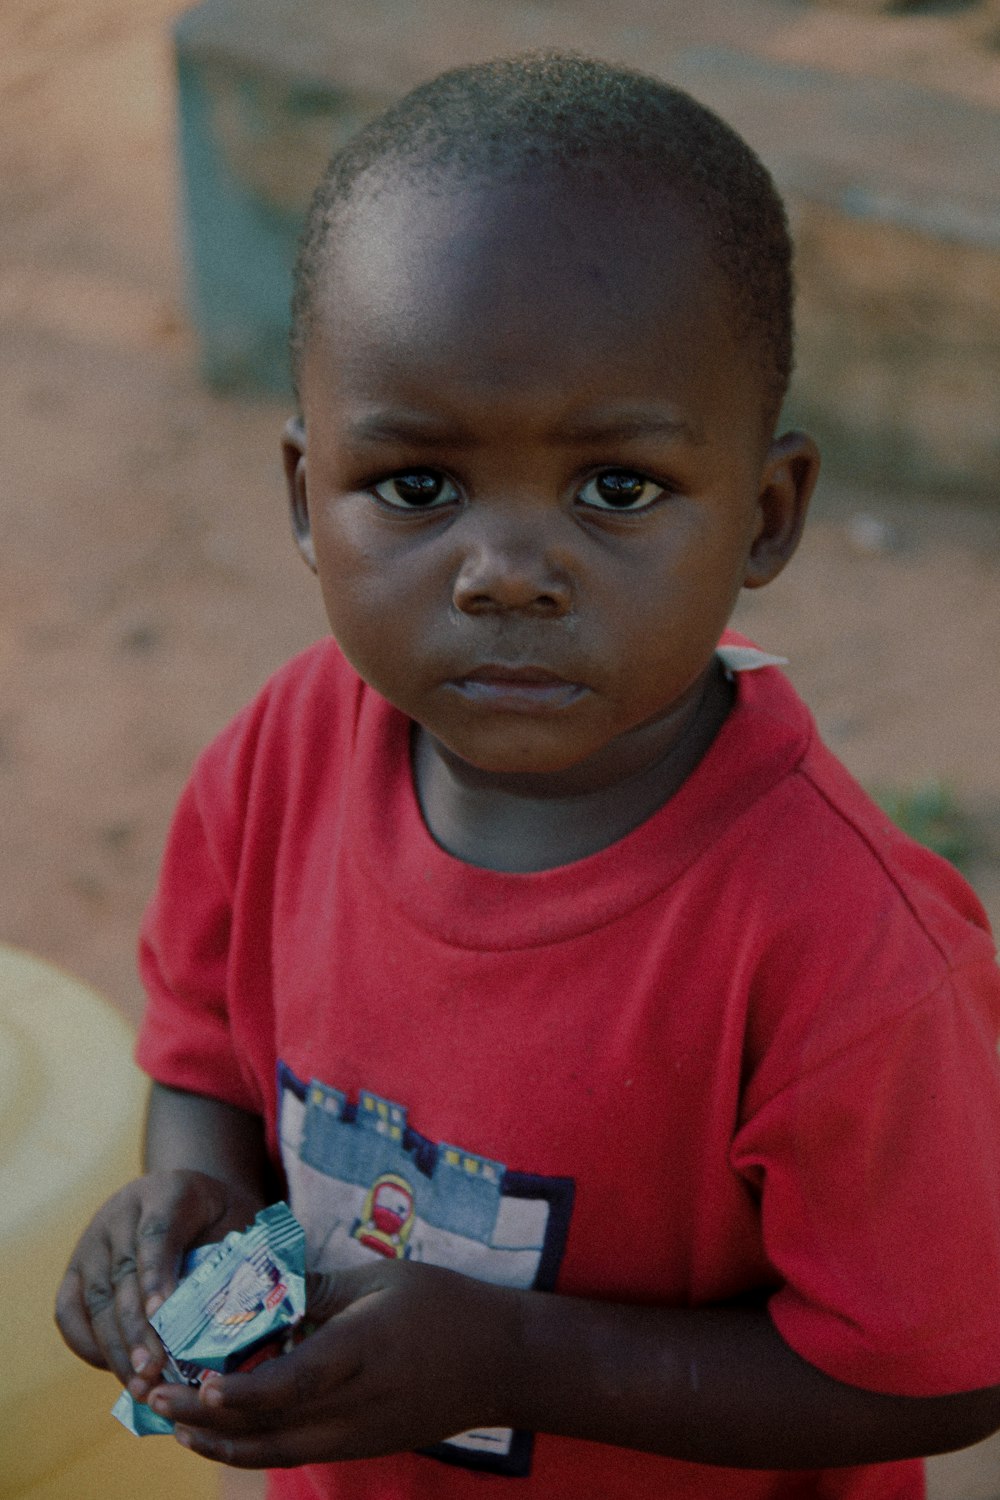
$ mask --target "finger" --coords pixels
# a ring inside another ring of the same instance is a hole
[[[139,1210],[137,1205],[130,1205],[120,1219],[116,1216],[103,1228],[94,1253],[83,1268],[83,1300],[94,1336],[112,1370],[141,1400],[156,1381],[166,1359],[163,1348],[146,1317],[139,1286],[135,1249]]]
[[[132,1372],[128,1335],[124,1335],[118,1319],[118,1286],[124,1279],[130,1261],[137,1210],[125,1189],[105,1204],[76,1247],[57,1300],[57,1318],[71,1347],[92,1363],[112,1369],[125,1384]],[[125,1292],[125,1321],[130,1333],[142,1336],[144,1319],[136,1325]]]
[[[250,1431],[237,1435],[182,1425],[175,1428],[175,1437],[183,1446],[205,1458],[237,1468],[255,1469],[292,1467],[304,1464],[336,1460],[342,1457],[355,1457],[361,1454],[344,1447],[346,1436],[335,1423],[325,1421],[279,1432]]]
[[[179,1424],[236,1436],[264,1428],[274,1416],[244,1411],[238,1412],[208,1406],[201,1400],[199,1389],[171,1382],[158,1385],[150,1394],[148,1403],[155,1412]]]
[[[93,1338],[102,1353],[103,1361],[125,1384],[132,1372],[129,1342],[119,1323],[117,1305],[118,1294],[113,1276],[128,1266],[138,1210],[126,1199],[117,1194],[107,1205],[78,1246],[72,1265],[78,1275],[80,1301]]]
[[[307,1316],[310,1320],[322,1323],[344,1311],[362,1297],[378,1290],[381,1284],[381,1266],[360,1266],[335,1273],[306,1272],[306,1306]]]
[[[86,1311],[94,1336],[102,1350],[107,1364],[114,1372],[122,1384],[126,1384],[133,1373],[131,1362],[131,1348],[123,1339],[117,1316],[115,1301],[115,1290],[111,1283],[109,1270],[102,1275],[94,1274],[84,1280],[83,1298]]]
[[[187,1196],[179,1184],[173,1184],[164,1199],[143,1205],[136,1232],[136,1258],[137,1284],[146,1315],[150,1318],[177,1286],[184,1252],[196,1238],[202,1227],[198,1216],[185,1213],[183,1199]]]
[[[165,1362],[165,1351],[146,1317],[139,1285],[136,1256],[127,1251],[118,1254],[111,1267],[109,1280],[114,1296],[114,1310],[121,1342],[128,1355],[129,1376],[134,1372],[137,1378],[128,1380],[130,1392],[141,1400],[156,1383]]]
[[[98,1368],[108,1368],[108,1362],[101,1346],[96,1339],[84,1300],[82,1275],[76,1264],[71,1264],[64,1277],[56,1297],[55,1319],[63,1338],[76,1355],[88,1363]]]
[[[200,1398],[203,1405],[215,1411],[252,1412],[262,1417],[271,1413],[286,1414],[290,1409],[306,1413],[321,1401],[328,1410],[339,1389],[349,1384],[359,1373],[363,1364],[363,1342],[345,1318],[329,1321],[297,1347],[281,1357],[265,1361],[250,1371],[214,1377],[203,1385]]]
[[[135,1241],[138,1286],[146,1315],[150,1317],[178,1285],[184,1252],[210,1230],[224,1211],[222,1192],[208,1177],[199,1176],[194,1183],[188,1175],[170,1174],[161,1184],[154,1200],[144,1202],[137,1225]]]

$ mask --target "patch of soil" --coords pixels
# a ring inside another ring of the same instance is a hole
[[[280,661],[326,628],[316,591],[289,543],[277,454],[285,405],[221,399],[198,384],[177,248],[169,22],[179,9],[167,0],[7,0],[0,23],[0,77],[6,122],[0,148],[2,246],[0,379],[6,541],[0,555],[0,792],[2,935],[84,975],[135,1017],[141,1004],[132,961],[134,936],[172,805],[196,751]],[[834,748],[867,785],[943,781],[975,829],[978,852],[970,871],[994,916],[1000,918],[1000,702],[990,688],[1000,650],[998,513],[826,486],[798,559],[781,581],[742,604],[738,623],[791,660],[791,672]],[[679,42],[722,38],[802,56],[825,44],[835,67],[848,58],[845,27],[889,26],[871,17],[765,0],[740,10],[676,2],[671,8]],[[928,16],[908,21],[911,51],[897,51],[896,66],[929,67]],[[649,20],[643,0],[619,1],[623,20]]]

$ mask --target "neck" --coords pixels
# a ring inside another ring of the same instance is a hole
[[[709,748],[731,707],[734,692],[718,662],[714,660],[699,687],[669,725],[669,744],[663,749],[663,721],[633,731],[624,769],[618,756],[614,775],[598,764],[572,768],[559,776],[496,776],[465,763],[418,726],[413,745],[414,782],[426,825],[440,847],[468,863],[496,871],[531,872],[557,867],[591,855],[619,840],[653,814],[679,789]]]

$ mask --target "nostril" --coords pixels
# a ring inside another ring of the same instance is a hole
[[[554,615],[563,612],[564,607],[560,600],[553,595],[549,594],[541,594],[535,602],[535,607],[539,613]]]
[[[568,612],[570,605],[569,590],[564,594],[557,591],[547,592],[514,591],[507,589],[482,589],[474,590],[455,588],[454,603],[459,611],[470,614],[503,613],[509,612],[529,614],[545,618],[560,616]]]
[[[456,589],[455,596],[455,602],[459,609],[469,613],[484,613],[498,608],[497,602],[486,593],[471,593]]]
[[[454,580],[453,601],[457,610],[468,613],[501,612],[525,612],[544,617],[565,613],[571,606],[572,590],[568,574],[540,549],[534,546],[523,549],[496,545],[481,545],[470,549],[463,558]]]

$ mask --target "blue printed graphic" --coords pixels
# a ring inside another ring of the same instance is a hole
[[[342,1092],[319,1081],[304,1082],[279,1063],[279,1134],[292,1211],[305,1228],[310,1269],[333,1269],[368,1262],[373,1254],[445,1266],[493,1283],[524,1288],[550,1289],[554,1284],[566,1241],[573,1198],[573,1180],[512,1172],[505,1165],[460,1146],[428,1139],[410,1125],[405,1107],[363,1089],[355,1103]],[[503,1429],[485,1429],[461,1434],[427,1451],[447,1461],[500,1474],[523,1475],[530,1471],[532,1435]]]

